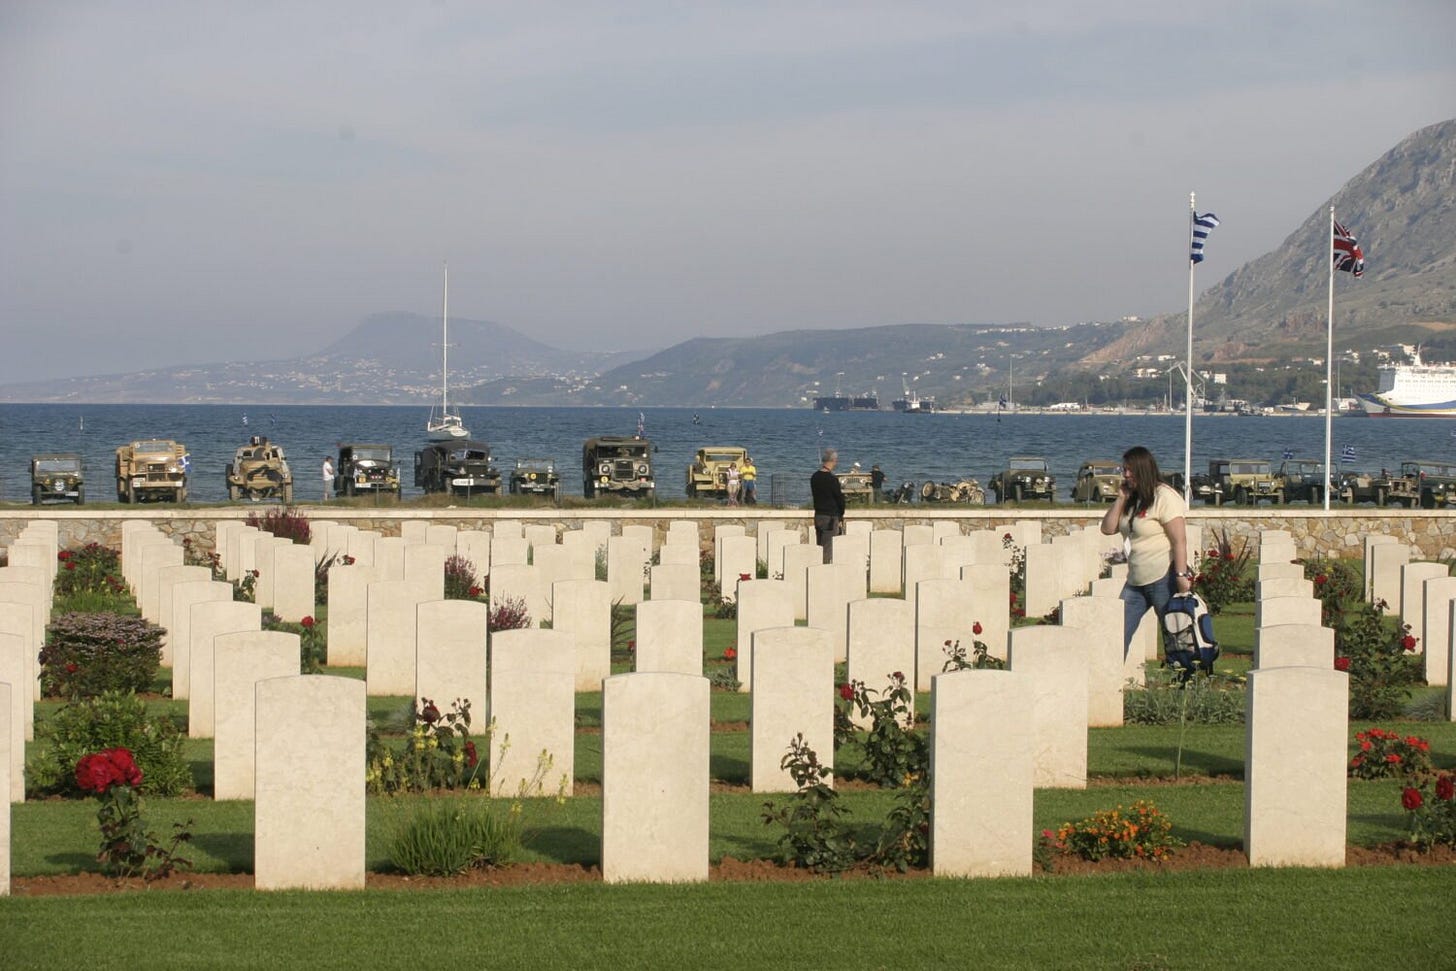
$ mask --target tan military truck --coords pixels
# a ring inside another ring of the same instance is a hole
[[[292,502],[293,490],[293,479],[282,448],[264,437],[254,436],[249,443],[238,448],[233,461],[226,468],[225,477],[230,501],[246,498],[256,502],[265,499],[277,499],[286,504]]]
[[[730,466],[736,464],[741,471],[746,461],[747,449],[736,446],[713,446],[698,449],[686,474],[686,493],[689,498],[727,498],[727,473]]]
[[[116,448],[116,486],[118,503],[136,503],[154,501],[185,502],[187,495],[187,478],[190,465],[190,458],[184,445],[171,440],[143,439]]]
[[[1256,505],[1261,501],[1269,501],[1275,504],[1281,504],[1285,501],[1282,484],[1274,475],[1271,462],[1257,459],[1217,459],[1210,462],[1209,478],[1219,486],[1220,501],[1225,502],[1231,501],[1239,505]]]

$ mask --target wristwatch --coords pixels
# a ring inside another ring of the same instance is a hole
[[[1192,581],[1197,576],[1191,568],[1177,574],[1178,577]]]

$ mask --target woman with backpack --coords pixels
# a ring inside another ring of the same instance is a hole
[[[1128,577],[1120,596],[1124,604],[1124,652],[1126,656],[1136,632],[1148,609],[1154,609],[1167,648],[1168,638],[1163,621],[1168,602],[1174,595],[1191,592],[1194,573],[1189,566],[1186,532],[1187,507],[1182,495],[1163,482],[1154,456],[1147,448],[1137,445],[1123,455],[1123,480],[1119,495],[1102,519],[1101,532],[1105,535],[1121,534],[1128,542]]]

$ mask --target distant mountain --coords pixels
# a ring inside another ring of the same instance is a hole
[[[820,395],[878,393],[884,409],[910,385],[920,396],[934,396],[943,404],[962,405],[982,401],[1008,385],[1012,368],[1028,383],[1078,361],[1088,350],[1120,339],[1126,325],[1118,323],[1043,328],[1024,325],[948,325],[906,324],[855,329],[791,331],[741,338],[696,338],[606,372],[592,380],[523,381],[512,377],[471,388],[471,398],[481,403],[659,406],[657,405],[803,407]]]
[[[1325,356],[1328,267],[1330,252],[1328,207],[1333,203],[1338,220],[1356,235],[1367,257],[1365,273],[1358,281],[1338,272],[1336,282],[1336,350],[1416,341],[1456,331],[1456,119],[1417,130],[1344,185],[1331,199],[1324,202],[1275,250],[1243,266],[1202,294],[1195,305],[1195,360],[1202,362],[1262,360],[1288,356]],[[1186,338],[1186,314],[1169,314],[1086,357],[1086,364],[1101,364],[1156,352],[1182,353]]]
[[[347,335],[315,354],[291,359],[181,366],[124,374],[0,386],[0,401],[128,403],[416,403],[438,397],[440,380],[440,319],[396,312],[369,316]],[[543,344],[499,323],[452,318],[450,326],[452,400],[473,404],[465,390],[469,385],[509,378],[570,378],[593,375],[643,355],[626,352],[608,353],[566,351]]]

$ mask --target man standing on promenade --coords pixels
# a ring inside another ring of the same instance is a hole
[[[744,505],[756,505],[756,485],[757,469],[751,457],[746,455],[744,462],[740,470],[742,500]]]
[[[335,477],[335,471],[331,456],[325,456],[322,466],[323,501],[326,502],[330,500],[333,489]]]
[[[810,484],[813,502],[816,543],[824,550],[825,562],[832,562],[832,538],[841,531],[845,509],[845,499],[840,482],[834,471],[837,461],[837,452],[833,449],[824,449],[821,454],[822,463],[820,469],[813,473]]]

